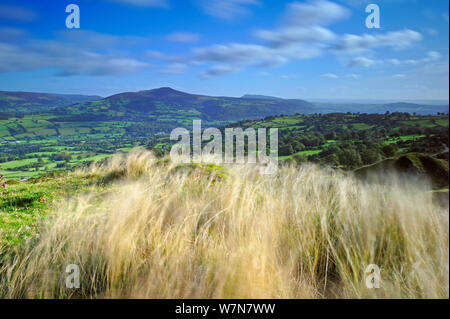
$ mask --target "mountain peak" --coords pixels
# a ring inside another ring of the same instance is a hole
[[[170,87],[159,87],[161,88],[156,88],[148,90],[138,91],[140,92],[135,92],[135,94],[153,97],[157,97],[184,96],[188,96],[191,94],[180,91],[174,89]]]
[[[176,91],[176,90],[170,87],[159,87],[161,88],[156,88],[151,91]]]
[[[179,93],[188,94],[174,89],[170,87],[159,87],[161,88],[157,88],[149,90],[148,92],[159,93],[163,93],[167,94],[174,93]]]

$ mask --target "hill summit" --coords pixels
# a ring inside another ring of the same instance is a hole
[[[246,119],[255,119],[273,115],[302,113],[309,114],[317,111],[313,104],[303,100],[288,100],[254,99],[230,97],[220,97],[192,94],[175,90],[169,87],[156,88],[156,89],[122,93],[113,95],[98,101],[76,104],[67,109],[69,112],[107,115],[116,114],[147,116],[152,117],[160,115],[169,115],[178,116],[183,113],[188,119],[193,117],[208,121],[238,121]]]

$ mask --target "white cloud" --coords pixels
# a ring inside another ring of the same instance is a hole
[[[410,65],[415,65],[419,64],[420,61],[419,60],[409,59],[402,62],[405,64]]]
[[[27,32],[21,29],[9,27],[0,27],[0,41],[11,42],[23,39],[27,34]]]
[[[314,26],[310,27],[306,27],[298,28],[293,27],[285,28],[276,31],[266,30],[259,30],[254,33],[257,37],[266,41],[272,45],[278,47],[287,45],[295,43],[312,43],[323,42],[331,40],[335,38],[334,33],[327,29],[319,26]]]
[[[258,75],[263,77],[270,76],[270,73],[266,72],[259,72]]]
[[[261,3],[256,0],[199,0],[200,6],[205,14],[218,18],[226,20],[231,20],[235,18],[249,13],[247,6],[252,5],[258,5]]]
[[[241,70],[240,69],[230,65],[216,65],[198,75],[203,78],[211,78],[231,73],[239,72]]]
[[[90,50],[103,50],[116,49],[126,47],[132,47],[138,45],[147,45],[151,42],[148,38],[135,36],[120,36],[108,34],[87,30],[77,30],[75,33],[71,30],[64,30],[57,33],[58,40],[65,42],[69,46]]]
[[[327,50],[336,53],[355,53],[383,47],[404,48],[423,38],[418,32],[407,29],[393,32],[356,35],[350,34],[339,36],[325,26],[350,17],[350,11],[341,5],[325,0],[312,0],[305,2],[296,2],[288,4],[279,25],[273,29],[257,30],[253,34],[262,41],[258,44],[244,43],[214,44],[210,46],[195,48],[187,55],[177,57],[169,56],[162,52],[149,50],[133,55],[118,49],[136,46],[143,47],[150,39],[143,37],[109,35],[85,30],[70,32],[65,30],[58,33],[59,39],[54,41],[20,40],[24,33],[11,28],[1,28],[0,41],[11,42],[0,46],[0,71],[10,70],[33,69],[47,67],[57,68],[60,75],[88,74],[93,75],[110,75],[136,72],[152,66],[139,59],[162,59],[161,74],[181,74],[194,65],[204,65],[206,69],[200,76],[206,78],[210,78],[230,73],[238,72],[248,67],[259,67],[264,68],[282,65],[294,60],[308,59],[317,57]],[[225,19],[230,19],[247,12],[250,6],[260,5],[258,0],[207,0],[200,2],[204,11],[211,15]],[[436,61],[440,59],[440,53],[430,50],[423,59],[413,60],[392,59],[388,60],[377,60],[360,56],[353,57],[347,65],[351,67],[369,67],[377,63],[389,63],[393,65],[414,65],[420,63]],[[165,40],[180,43],[192,43],[199,40],[199,34],[184,32],[174,32],[166,36]],[[169,1],[161,0],[107,0],[139,6],[167,6]],[[341,76],[355,79],[360,77],[354,73]],[[321,76],[331,78],[338,78],[336,74],[328,73]],[[281,77],[286,79],[296,77],[288,74]],[[260,72],[260,76],[267,76],[265,72]],[[12,61],[15,63],[7,63],[1,61]]]
[[[348,65],[350,67],[369,67],[378,62],[376,61],[368,58],[362,57],[357,57],[350,60],[350,61]]]
[[[419,59],[410,59],[402,60],[395,58],[383,60],[375,60],[363,57],[358,57],[351,59],[347,66],[352,67],[369,67],[375,64],[383,64],[387,63],[396,66],[413,66],[418,65],[423,63],[432,62],[440,60],[441,56],[440,52],[434,51],[428,51],[425,58]]]
[[[336,79],[340,77],[339,76],[335,74],[331,73],[325,73],[327,74],[322,74],[321,77],[326,78],[332,79]]]
[[[335,48],[338,51],[349,53],[355,53],[362,52],[367,50],[381,47],[404,48],[408,47],[414,42],[422,40],[423,36],[419,33],[413,30],[405,29],[405,30],[390,32],[384,34],[370,35],[369,34],[357,35],[349,34],[342,36]]]
[[[75,47],[64,42],[39,40],[35,40],[28,43],[19,45],[13,44],[0,43],[0,72],[20,71],[47,68],[57,68],[57,74],[62,76],[83,75],[92,75],[96,76],[111,75],[116,75],[132,73],[148,68],[150,65],[132,58],[107,53],[101,54]]]
[[[273,56],[269,58],[265,58],[260,62],[256,63],[255,66],[260,67],[266,68],[269,67],[273,67],[277,66],[282,65],[288,62],[288,58],[285,57],[281,55],[274,54]]]
[[[198,41],[199,41],[200,37],[198,34],[186,32],[175,32],[166,36],[166,40],[171,42],[182,43],[194,43]]]
[[[11,72],[49,68],[56,70],[56,74],[61,76],[84,75],[117,75],[133,73],[152,67],[152,65],[138,59],[131,54],[118,50],[124,47],[129,48],[138,45],[147,44],[149,40],[144,37],[111,35],[85,30],[79,30],[72,32],[64,30],[56,33],[56,39],[48,40],[29,38],[24,31],[8,28],[6,35],[0,37],[0,58],[0,72]]]
[[[439,52],[435,51],[428,51],[427,54],[427,58],[425,59],[428,59],[432,61],[434,61],[439,60],[441,56]]]
[[[254,32],[255,36],[266,41],[271,45],[277,47],[301,43],[317,43],[329,41],[336,37],[333,32],[323,27],[332,23],[349,17],[350,13],[346,8],[332,2],[323,0],[317,0],[306,3],[295,2],[288,5],[286,11],[281,27],[274,30],[258,30]]]
[[[256,59],[261,60],[269,59],[272,57],[267,48],[261,45],[232,43],[227,45],[214,45],[209,47],[201,48],[197,48],[193,50],[193,58],[196,60],[206,62],[246,62],[253,61]]]
[[[386,62],[396,66],[403,65],[417,65],[422,63],[438,61],[441,57],[440,53],[436,51],[428,51],[425,58],[419,59],[410,59],[404,60],[394,59],[390,59],[386,60]]]
[[[400,79],[407,77],[405,76],[407,75],[401,74],[396,74],[392,76],[395,78]]]
[[[393,58],[395,59],[388,59],[387,62],[394,65],[400,65],[402,63],[399,59]]]
[[[158,51],[151,50],[147,50],[145,53],[145,57],[149,58],[150,59],[166,59],[167,57],[165,53]]]
[[[287,12],[286,23],[289,25],[305,26],[316,25],[327,25],[349,17],[350,15],[350,11],[344,7],[332,2],[323,0],[318,0],[316,1],[310,1],[306,3],[295,2],[288,5]]]
[[[197,62],[217,62],[237,65],[242,66],[250,65],[264,67],[275,66],[285,63],[290,59],[305,59],[320,55],[320,51],[314,48],[298,47],[282,48],[278,49],[254,44],[247,44],[234,43],[226,45],[214,45],[210,47],[200,48],[194,49],[189,60]]]
[[[264,40],[266,44],[239,43],[217,44],[206,47],[194,48],[188,56],[176,57],[167,60],[194,65],[213,63],[216,65],[203,74],[205,78],[238,71],[250,66],[257,67],[272,67],[285,64],[292,60],[308,59],[320,56],[324,50],[328,49],[333,52],[354,53],[385,46],[396,48],[404,48],[423,38],[420,33],[408,29],[376,35],[353,35],[349,34],[339,37],[323,26],[348,18],[351,12],[344,7],[332,2],[324,0],[317,0],[304,3],[296,2],[289,4],[279,27],[272,30],[255,30],[254,35],[258,38]],[[355,57],[349,63],[349,67],[367,67],[383,62],[363,57]],[[257,4],[252,1],[244,1],[239,4]],[[209,3],[211,8],[219,3],[214,1]],[[231,1],[234,5],[239,2]],[[331,46],[332,42],[337,43]],[[223,5],[223,1],[218,1]]]
[[[361,77],[357,74],[351,73],[353,74],[347,74],[346,77],[349,78],[354,79],[358,79]]]

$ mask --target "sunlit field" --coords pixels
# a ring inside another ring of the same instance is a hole
[[[135,151],[127,155],[117,155],[100,164],[68,174],[78,178],[95,177],[109,187],[99,188],[95,185],[69,199],[57,201],[48,215],[40,222],[38,234],[16,248],[5,246],[1,250],[0,297],[5,298],[405,298],[449,298],[449,214],[448,203],[437,202],[425,181],[408,181],[392,175],[390,184],[368,183],[354,178],[351,174],[308,164],[300,166],[282,166],[275,175],[261,175],[256,167],[221,167],[213,165],[194,165],[176,166],[168,160],[156,159],[149,151]],[[68,289],[65,284],[66,268],[70,264],[79,265],[81,272],[80,289]],[[381,270],[380,289],[367,289],[365,268],[370,264],[377,264]]]

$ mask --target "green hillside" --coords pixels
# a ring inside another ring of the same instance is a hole
[[[133,119],[140,118],[150,122],[165,120],[169,126],[172,123],[177,124],[187,119],[199,118],[208,122],[225,121],[236,121],[244,119],[255,119],[270,115],[305,113],[312,113],[317,111],[311,103],[301,100],[286,100],[252,99],[225,97],[218,97],[190,94],[174,90],[170,88],[160,88],[158,89],[117,94],[101,100],[77,104],[63,110],[62,113],[76,115],[81,114],[88,117],[93,114],[109,117]]]
[[[305,115],[299,114],[292,116],[275,116],[267,117],[261,120],[256,120],[237,122],[227,127],[257,128],[262,127],[279,129],[279,154],[281,159],[286,160],[301,156],[313,161],[322,162],[337,163],[339,155],[349,154],[354,150],[359,152],[345,163],[337,164],[351,167],[357,167],[374,163],[380,160],[382,155],[389,157],[398,153],[415,152],[433,154],[442,152],[448,144],[448,134],[449,120],[448,115],[422,116],[418,115],[414,116],[407,113],[366,114],[340,113]]]
[[[13,114],[0,113],[0,157],[1,173],[10,179],[20,179],[34,177],[50,172],[68,169],[110,156],[116,152],[125,152],[134,147],[154,148],[158,153],[167,153],[172,145],[167,136],[174,127],[192,128],[193,119],[203,119],[203,127],[257,127],[279,128],[279,158],[284,163],[309,161],[349,170],[375,163],[394,156],[413,152],[439,156],[448,160],[448,153],[443,152],[448,143],[448,115],[414,115],[399,112],[380,114],[351,113],[305,114],[314,111],[314,106],[302,100],[278,100],[260,96],[254,96],[242,98],[212,97],[188,94],[167,88],[153,90],[119,94],[105,99],[57,108],[44,113],[24,114]],[[260,114],[272,114],[262,119]],[[275,115],[283,113],[292,115]]]
[[[434,188],[439,189],[448,188],[449,184],[449,162],[444,160],[435,158],[429,155],[414,153],[409,153],[404,155],[398,156],[381,161],[381,162],[366,166],[355,170],[356,175],[365,179],[372,177],[379,178],[385,175],[385,179],[391,178],[385,173],[387,172],[406,173],[410,175],[414,175],[419,178],[428,178]]]
[[[66,94],[30,93],[32,92],[12,92],[0,91],[0,113],[4,113],[21,114],[37,112],[45,112],[57,107],[63,107],[77,103],[91,101],[101,99],[101,96],[74,95]]]

